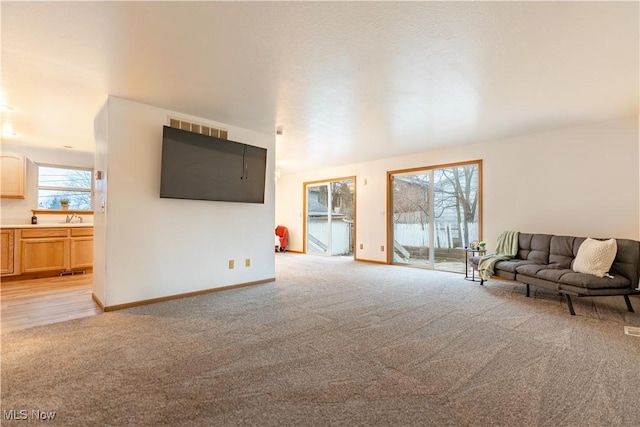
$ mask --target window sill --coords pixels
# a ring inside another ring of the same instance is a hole
[[[93,210],[71,210],[73,209],[65,210],[43,209],[34,209],[32,211],[34,215],[52,214],[59,215],[65,215],[74,213],[78,215],[93,215]]]

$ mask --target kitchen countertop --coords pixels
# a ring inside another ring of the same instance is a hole
[[[93,227],[93,223],[41,223],[39,224],[0,224],[0,228],[57,228],[80,227]]]

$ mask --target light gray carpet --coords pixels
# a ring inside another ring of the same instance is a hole
[[[294,426],[323,425],[600,426],[637,426],[640,422],[640,338],[623,335],[623,325],[640,326],[640,316],[627,312],[622,297],[575,299],[576,316],[570,316],[565,303],[558,296],[538,291],[526,299],[523,285],[491,280],[482,287],[457,274],[284,253],[277,255],[277,282],[132,309],[72,321],[2,334],[2,395],[3,425],[44,425],[42,421],[6,421],[7,410],[56,411],[56,420],[45,425],[190,425],[255,425]],[[640,299],[631,299],[640,312]]]

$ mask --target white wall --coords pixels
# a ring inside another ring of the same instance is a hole
[[[59,149],[49,149],[37,147],[4,143],[3,141],[1,151],[19,153],[26,156],[26,167],[25,199],[0,199],[0,205],[3,224],[30,224],[33,209],[38,209],[37,182],[37,163],[41,163],[65,166],[70,166],[86,168],[93,168],[94,162],[94,153],[81,152],[73,150]],[[38,217],[39,223],[48,222],[57,222],[64,220],[64,216],[54,215],[42,215]],[[89,214],[83,217],[85,222],[91,222],[92,218]]]
[[[108,160],[107,156],[108,148],[108,129],[109,99],[99,112],[94,121],[95,155],[95,172],[99,171],[102,175],[101,179],[94,179],[94,233],[93,262],[93,281],[92,292],[104,305],[107,301],[106,294],[106,267],[107,225],[105,211],[101,206],[106,205],[106,183],[107,185],[106,173]]]
[[[275,277],[275,256],[273,247],[274,219],[274,159],[275,139],[273,135],[263,134],[113,97],[110,97],[105,108],[96,119],[97,149],[97,169],[105,169],[106,213],[95,211],[96,245],[104,245],[106,262],[104,270],[94,271],[94,276],[103,275],[104,286],[102,302],[107,306],[117,305],[231,285],[271,279]],[[168,115],[176,116],[228,130],[229,139],[268,149],[265,204],[252,204],[188,200],[163,199],[159,197],[162,128],[168,121]],[[235,259],[236,269],[228,270],[228,262]],[[252,265],[246,269],[243,261],[250,257]]]
[[[386,262],[386,252],[380,251],[380,245],[386,246],[386,171],[483,159],[483,238],[491,245],[503,230],[516,230],[524,232],[599,237],[640,238],[640,223],[638,118],[634,117],[584,126],[526,135],[508,139],[454,147],[417,154],[294,174],[283,172],[278,182],[278,204],[276,208],[276,222],[289,228],[289,249],[295,251],[303,250],[303,182],[353,175],[357,176],[356,258]]]

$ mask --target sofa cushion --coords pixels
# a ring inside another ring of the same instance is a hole
[[[519,248],[516,258],[524,260],[532,261],[539,264],[547,264],[548,262],[551,235],[539,234],[520,233],[518,242]]]
[[[537,264],[533,261],[517,259],[513,259],[511,260],[506,260],[497,262],[493,270],[501,270],[512,273],[516,273],[516,268],[521,265],[526,265]]]
[[[588,238],[580,245],[572,267],[575,272],[591,274],[601,278],[605,276],[609,271],[616,256],[617,250],[617,244],[615,239],[611,239],[602,241]]]
[[[526,276],[535,277],[540,270],[548,269],[550,267],[546,264],[528,264],[526,265],[519,265],[516,269],[517,274],[521,274]]]
[[[557,268],[545,268],[537,272],[535,277],[542,279],[556,282],[560,282],[561,278],[566,274],[573,273],[573,270],[569,269]]]
[[[481,256],[474,256],[470,258],[469,257],[469,262],[470,262],[475,265],[478,265],[480,260],[483,257]]]
[[[549,265],[558,268],[571,269],[571,264],[577,252],[576,242],[576,237],[564,236],[552,236],[550,244]]]
[[[620,275],[613,276],[613,278],[603,277],[602,278],[591,274],[571,272],[560,276],[559,283],[590,289],[600,289],[623,288],[629,287],[630,281],[626,278]]]
[[[640,258],[640,242],[634,240],[624,239],[617,239],[617,254],[609,273],[615,277],[621,275],[629,279],[633,288],[638,287],[638,271],[640,267],[638,261]]]

